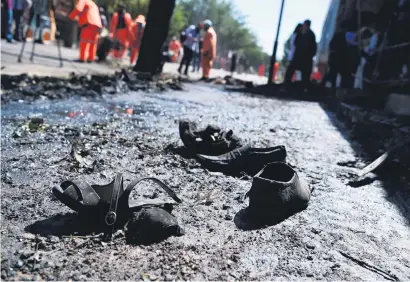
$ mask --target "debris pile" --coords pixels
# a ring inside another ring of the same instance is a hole
[[[35,76],[31,77],[26,74],[16,76],[12,75],[1,75],[1,85],[2,91],[1,100],[3,104],[12,101],[32,101],[40,99],[62,99],[74,96],[97,97],[103,95],[110,95],[132,91],[149,91],[184,90],[181,81],[175,76],[164,74],[154,77],[141,74],[135,74],[124,69],[114,75],[77,75],[73,73],[68,79],[52,77],[41,77]]]

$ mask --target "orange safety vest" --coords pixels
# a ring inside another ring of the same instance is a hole
[[[211,60],[215,58],[216,56],[216,50],[217,36],[215,31],[211,26],[207,31],[204,38],[203,43],[203,54],[207,56],[207,58]]]
[[[175,54],[171,57],[171,61],[174,62],[177,60],[179,51],[182,47],[181,43],[177,40],[172,40],[169,45],[169,50],[173,51],[174,53]]]
[[[101,28],[102,26],[100,14],[98,6],[91,0],[78,0],[76,5],[73,11],[70,13],[69,17],[72,21],[73,20],[78,16],[79,17],[78,21],[78,25],[80,26],[89,25],[93,25],[98,27]]]
[[[171,41],[169,45],[169,49],[175,52],[176,53],[178,53],[182,46],[181,45],[179,41],[178,40],[174,40],[172,41]]]
[[[145,22],[145,17],[142,15],[138,15],[136,19],[132,24],[132,26],[131,31],[134,36],[133,47],[135,48],[139,47],[145,28],[146,20]]]
[[[119,16],[117,12],[115,12],[112,17],[111,19],[110,28],[110,34],[111,36],[114,35],[115,31],[121,29],[127,29],[131,36],[131,40],[134,40],[134,36],[132,33],[132,27],[133,23],[132,18],[129,13],[124,13],[123,18],[123,23],[120,23]],[[121,25],[124,24],[124,26]]]

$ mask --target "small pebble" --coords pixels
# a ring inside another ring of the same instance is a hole
[[[166,275],[165,276],[165,281],[173,281],[174,279],[174,275],[168,274]]]
[[[21,268],[24,264],[24,262],[20,260],[18,260],[16,264],[17,269],[18,268]]]
[[[50,235],[49,237],[48,235],[48,240],[52,243],[57,243],[61,240],[60,239],[59,237]]]

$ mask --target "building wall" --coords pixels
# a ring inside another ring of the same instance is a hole
[[[359,8],[361,12],[360,15],[373,14],[378,15],[385,1],[395,1],[393,0],[332,0],[329,6],[327,16],[323,27],[321,39],[318,45],[318,50],[316,62],[318,68],[322,75],[326,72],[329,48],[328,47],[329,43],[333,36],[334,32],[342,27],[347,27],[354,30],[359,27],[358,10]],[[368,17],[360,17],[362,24],[369,21]]]

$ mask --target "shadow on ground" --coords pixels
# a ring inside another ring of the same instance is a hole
[[[238,211],[234,217],[234,222],[237,228],[242,230],[244,231],[248,231],[260,229],[265,228],[269,226],[273,226],[278,224],[284,221],[290,217],[292,215],[287,215],[280,218],[273,219],[273,220],[268,223],[257,222],[259,221],[253,217],[248,207]]]
[[[38,234],[44,237],[51,235],[55,236],[70,235],[74,235],[85,236],[89,235],[93,233],[97,233],[102,232],[102,227],[95,224],[87,218],[82,217],[75,213],[68,213],[66,214],[58,214],[46,219],[36,221],[35,223],[28,225],[25,229],[25,231],[34,234]]]
[[[408,170],[408,164],[400,164],[392,161],[397,155],[391,155],[389,159],[370,174],[363,178],[357,179],[352,178],[346,185],[359,189],[364,186],[372,183],[377,180],[380,181],[387,194],[386,199],[395,205],[410,224],[410,192]],[[332,124],[337,128],[345,140],[349,142],[356,155],[367,159],[369,164],[382,154],[379,149],[386,152],[386,148],[381,148],[383,139],[379,138],[374,139],[368,136],[365,138],[360,138],[354,129],[350,128],[350,124],[342,121],[340,116],[336,115],[336,110],[338,103],[334,101],[325,101],[321,106],[327,115]],[[355,165],[338,163],[339,166],[355,167]],[[360,166],[355,168],[361,169]],[[394,136],[389,137],[394,139]],[[380,153],[374,153],[378,151]]]

